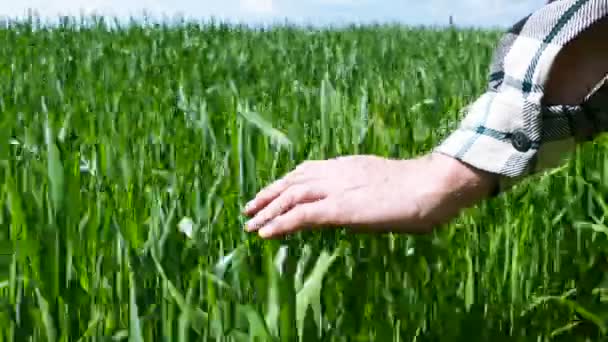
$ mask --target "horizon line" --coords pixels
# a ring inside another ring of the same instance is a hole
[[[81,24],[90,21],[94,24],[101,19],[104,24],[125,24],[129,26],[166,25],[171,26],[175,24],[180,25],[190,25],[195,24],[200,25],[217,24],[237,27],[258,28],[265,28],[282,27],[310,29],[336,29],[352,27],[362,28],[367,27],[376,27],[380,26],[389,27],[395,26],[407,28],[446,29],[493,31],[503,31],[509,27],[501,25],[491,25],[493,26],[459,24],[453,15],[447,16],[445,23],[421,24],[408,23],[402,20],[394,19],[340,20],[314,23],[312,18],[294,20],[286,17],[280,18],[264,19],[254,18],[248,21],[241,19],[234,19],[211,15],[203,17],[185,15],[180,12],[170,14],[166,13],[157,14],[151,13],[146,10],[136,11],[140,14],[131,13],[127,15],[112,15],[104,14],[93,11],[89,13],[71,14],[40,15],[37,10],[29,9],[25,15],[0,15],[0,23],[4,26],[12,24],[24,24],[33,23],[40,24],[44,27],[53,27],[61,24],[67,20],[72,24]]]

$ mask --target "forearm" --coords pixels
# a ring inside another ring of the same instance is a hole
[[[419,192],[417,205],[420,209],[420,221],[427,223],[428,230],[422,230],[428,232],[440,225],[447,223],[457,216],[464,209],[471,207],[492,196],[497,186],[498,176],[494,174],[475,168],[452,157],[438,152],[433,152],[420,158],[424,166],[422,170],[434,180],[426,185],[428,186]]]

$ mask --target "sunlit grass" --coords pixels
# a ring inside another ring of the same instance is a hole
[[[606,327],[606,213],[607,175],[604,141],[582,146],[564,167],[551,175],[534,177],[499,198],[479,204],[431,236],[354,236],[341,231],[305,233],[280,241],[263,241],[243,231],[242,206],[263,186],[305,160],[357,153],[409,158],[429,151],[459,123],[461,109],[484,91],[487,67],[500,32],[417,29],[383,26],[311,31],[285,27],[260,31],[222,25],[132,26],[109,32],[99,23],[83,29],[69,23],[52,29],[32,30],[31,24],[23,23],[0,29],[0,217],[0,334],[2,340],[101,341],[109,338],[150,341],[223,340],[339,341],[518,340],[598,340]]]

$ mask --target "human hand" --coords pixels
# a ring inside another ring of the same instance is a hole
[[[306,228],[313,229],[325,227],[347,227],[357,231],[426,233],[436,226],[456,216],[461,209],[478,201],[489,194],[494,180],[489,174],[473,169],[450,157],[436,154],[410,160],[396,160],[364,155],[342,157],[330,160],[305,162],[289,173],[263,190],[247,205],[244,214],[255,217],[247,223],[246,231],[257,232],[262,238],[273,238],[297,232]]]

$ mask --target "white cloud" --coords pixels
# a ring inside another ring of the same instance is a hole
[[[242,11],[257,14],[276,14],[276,11],[273,0],[240,0],[240,7]]]
[[[336,5],[349,6],[358,5],[370,2],[367,0],[315,0],[310,2],[321,5]]]

